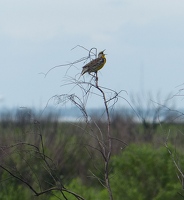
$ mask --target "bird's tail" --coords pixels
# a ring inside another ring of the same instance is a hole
[[[82,69],[81,75],[85,74],[88,70],[88,68],[83,68],[83,71]]]

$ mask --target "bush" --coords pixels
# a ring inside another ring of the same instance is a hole
[[[22,185],[18,184],[18,181],[17,181],[9,176],[6,172],[3,172],[1,175],[1,182],[0,189],[1,187],[0,195],[0,199],[7,200],[14,200],[27,199],[31,199],[33,198],[28,198],[28,196],[31,196],[31,191],[27,188],[26,188]]]
[[[177,178],[176,173],[176,169],[165,147],[161,147],[157,149],[152,146],[147,144],[139,145],[134,144],[128,147],[119,155],[113,156],[111,166],[113,171],[111,173],[111,186],[114,198],[114,199],[119,200],[157,200],[173,200],[173,199],[177,200],[184,199],[177,193],[181,191],[181,185]],[[101,187],[94,186],[92,187],[87,186],[79,179],[73,179],[67,188],[79,194],[83,197],[88,200],[97,200],[108,199],[108,195],[106,190]],[[73,196],[66,194],[66,197],[71,200],[75,199]],[[180,163],[184,163],[184,159],[181,156]],[[50,200],[57,200],[53,196]]]
[[[105,189],[100,190],[101,188],[100,189],[93,187],[89,187],[83,184],[81,180],[78,177],[77,179],[73,179],[70,184],[65,188],[67,188],[71,191],[76,193],[83,197],[84,199],[89,200],[104,200],[109,198],[107,192],[107,190]],[[61,198],[61,193],[59,192],[54,192],[54,196],[53,196],[48,200],[57,200],[60,195]],[[76,200],[76,197],[68,193],[64,192],[65,197],[70,200]]]
[[[114,156],[112,160],[113,173],[111,173],[111,184],[115,200],[122,200],[122,198],[125,200],[151,200],[166,200],[181,199],[181,197],[178,193],[181,189],[181,185],[177,178],[176,174],[176,170],[174,165],[165,147],[163,147],[156,149],[152,145],[143,145],[131,145],[124,151],[118,156]],[[183,163],[183,159],[179,161]]]

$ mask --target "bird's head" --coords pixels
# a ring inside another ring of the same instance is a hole
[[[105,55],[104,52],[106,50],[104,50],[100,52],[99,51],[98,58],[105,57],[106,53]]]

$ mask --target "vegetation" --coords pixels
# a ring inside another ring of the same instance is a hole
[[[45,153],[48,157],[54,159],[48,164],[52,166],[57,173],[56,177],[60,177],[65,187],[87,199],[108,199],[108,194],[105,188],[91,175],[95,172],[96,177],[103,178],[103,167],[101,164],[101,157],[92,150],[86,148],[87,141],[90,140],[97,147],[96,140],[92,141],[90,136],[81,131],[81,127],[85,127],[85,122],[60,122],[57,120],[43,119],[40,124],[34,122],[26,122],[21,118],[16,122],[10,120],[1,122],[0,128],[1,163],[6,164],[11,171],[22,174],[35,188],[39,187],[38,180],[42,182],[42,187],[47,188],[53,181],[50,176],[44,163],[40,161],[40,158],[37,154],[37,159],[30,153],[33,149],[29,147],[26,152],[21,152],[21,147],[16,147],[7,153],[6,148],[21,141],[25,141],[30,144],[41,144],[39,141],[38,130],[41,131],[45,148]],[[183,148],[182,141],[183,137],[180,133],[184,128],[183,124],[164,123],[158,126],[152,133],[152,140],[145,139],[146,130],[144,125],[133,121],[130,117],[113,116],[111,127],[115,138],[124,138],[124,143],[121,143],[115,140],[113,144],[116,148],[113,149],[112,158],[110,164],[110,176],[112,191],[114,195],[114,199],[139,199],[144,200],[152,199],[156,200],[169,199],[183,199],[182,194],[182,187],[180,181],[177,176],[178,172],[167,149],[163,146],[168,134],[168,130],[172,131],[169,137],[169,148],[177,157],[177,161],[182,170],[184,162]],[[55,191],[36,197],[31,190],[4,170],[0,170],[1,182],[1,186],[0,199],[43,199],[54,200],[61,196],[60,191]],[[77,199],[72,194],[64,193],[67,199]],[[105,128],[106,124],[98,119],[100,127]],[[22,115],[26,115],[23,111]],[[171,143],[175,144],[172,147]]]

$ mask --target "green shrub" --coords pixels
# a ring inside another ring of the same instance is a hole
[[[26,197],[30,194],[29,190],[23,186],[18,184],[18,182],[10,176],[7,172],[3,172],[1,175],[1,180],[0,189],[1,187],[0,194],[0,199],[7,200],[14,200],[27,199]]]
[[[65,187],[67,188],[71,191],[83,197],[84,199],[89,200],[104,200],[108,199],[108,195],[106,190],[104,189],[98,189],[98,186],[97,188],[91,187],[86,186],[80,179],[73,179],[69,185]],[[55,196],[61,197],[62,196],[60,192],[55,192],[53,193],[54,195],[48,200],[56,200],[59,199]],[[71,194],[64,192],[64,196],[65,195],[67,199],[72,200],[76,200],[76,197],[75,197]]]
[[[118,156],[113,156],[112,163],[113,173],[111,173],[111,184],[113,193],[116,200],[151,200],[166,200],[181,199],[181,196],[178,195],[178,191],[181,190],[181,185],[176,175],[176,169],[165,147],[155,149],[152,145],[131,145],[124,151]],[[183,162],[183,157],[180,161]]]

